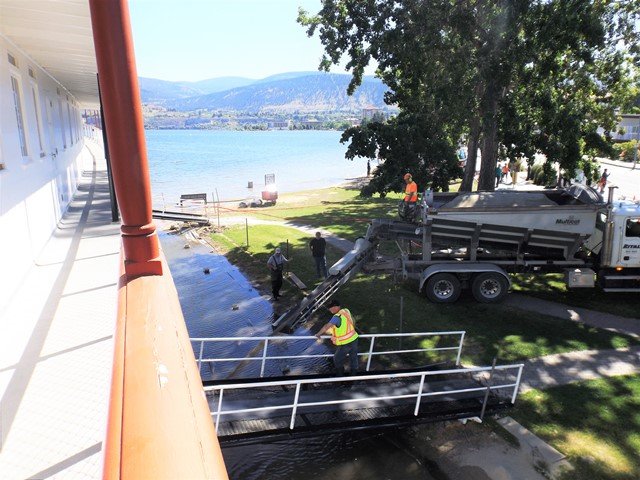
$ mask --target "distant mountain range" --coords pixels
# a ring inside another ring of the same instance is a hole
[[[144,104],[154,104],[182,111],[189,111],[201,109],[243,112],[276,112],[280,113],[295,112],[331,112],[358,111],[364,108],[389,108],[384,102],[384,94],[387,88],[379,79],[371,76],[364,77],[362,84],[351,97],[346,92],[351,76],[346,74],[336,74],[321,72],[288,72],[256,80],[242,77],[222,77],[194,82],[175,82],[139,77],[142,100]]]

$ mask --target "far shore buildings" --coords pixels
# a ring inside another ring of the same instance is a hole
[[[365,107],[367,108],[363,108],[363,112],[362,115],[363,121],[373,120],[375,116],[385,115],[382,109],[374,107]]]
[[[297,123],[301,129],[307,129],[311,130],[322,129],[323,123],[320,121],[314,118],[311,118],[298,122]]]
[[[267,125],[269,129],[279,129],[286,130],[291,129],[292,125],[292,121],[289,119],[290,120],[279,121],[281,120],[275,121],[269,121]]]

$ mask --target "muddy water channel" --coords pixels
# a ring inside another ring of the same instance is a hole
[[[307,439],[298,439],[246,446],[224,447],[223,453],[230,478],[234,480],[283,479],[291,480],[366,479],[411,480],[446,479],[432,461],[414,453],[410,432],[400,430],[386,434],[362,433],[333,434]],[[162,233],[161,240],[176,286],[190,337],[234,337],[267,336],[272,334],[270,322],[274,315],[273,305],[254,288],[248,279],[222,256],[211,252],[209,247],[191,242],[189,250],[183,247],[187,242],[184,237]],[[248,362],[244,365],[224,364],[202,368],[202,378],[239,377],[257,377],[259,373],[259,362]],[[267,364],[266,375],[282,375],[283,369],[294,373],[329,372],[329,360],[314,359],[300,364]],[[203,357],[243,357],[250,353],[257,342],[238,342],[213,351],[206,349]],[[319,354],[325,346],[298,342],[282,347],[282,355],[303,351]],[[309,331],[300,327],[293,335],[310,335]],[[203,272],[209,268],[209,275]]]

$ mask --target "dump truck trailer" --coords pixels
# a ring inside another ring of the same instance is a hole
[[[425,194],[411,220],[377,219],[371,221],[365,236],[355,242],[354,248],[329,269],[329,277],[298,305],[278,318],[274,324],[288,323],[292,325],[311,316],[333,293],[360,270],[395,270],[405,279],[417,279],[419,288],[432,302],[451,303],[457,300],[464,289],[471,289],[476,300],[483,303],[500,302],[509,291],[511,273],[538,273],[561,272],[570,288],[590,288],[598,286],[608,292],[640,292],[640,204],[613,200],[613,187],[607,201],[594,189],[580,185],[574,185],[566,189],[523,191],[502,190],[491,192]],[[394,240],[399,249],[400,255],[394,259],[383,258],[376,254],[377,247],[382,240]]]
[[[455,302],[463,289],[470,288],[476,300],[485,303],[497,302],[503,299],[509,288],[509,273],[536,273],[563,272],[569,288],[588,288],[598,286],[608,292],[640,292],[640,204],[613,200],[613,188],[607,202],[593,189],[578,184],[566,189],[527,191],[507,191],[435,194],[429,204],[424,203],[419,207],[413,230],[393,222],[378,220],[371,223],[380,238],[395,238],[401,250],[401,267],[404,278],[419,279],[419,287],[431,301],[444,303]]]

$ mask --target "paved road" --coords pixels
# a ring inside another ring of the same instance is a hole
[[[610,173],[609,180],[611,184],[618,187],[615,198],[619,198],[624,197],[632,200],[635,195],[636,200],[640,200],[640,163],[635,170],[625,166],[620,166],[607,162],[601,162],[603,168],[607,168]]]

